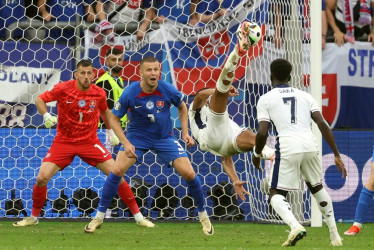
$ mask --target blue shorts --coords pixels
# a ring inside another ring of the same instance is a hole
[[[144,154],[150,150],[154,150],[164,163],[172,166],[174,160],[183,157],[187,157],[187,154],[184,148],[180,144],[176,138],[172,136],[164,139],[152,139],[139,137],[138,135],[132,136],[128,134],[127,139],[132,143],[135,148],[135,152],[138,157],[137,160],[138,163],[141,163]],[[124,147],[122,145],[119,151],[124,151]]]

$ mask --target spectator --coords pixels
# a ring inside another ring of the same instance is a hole
[[[322,0],[322,48],[323,50],[326,46],[326,39],[328,27],[327,21],[326,12],[325,0]]]
[[[7,28],[5,27],[9,27],[12,23],[25,20],[25,11],[24,0],[0,0],[0,38],[6,37],[5,36]],[[18,29],[13,32],[13,38],[18,38],[23,36],[23,34],[22,30]]]
[[[281,48],[284,42],[283,35],[285,24],[285,20],[290,20],[292,15],[291,10],[290,0],[277,0],[275,1],[271,1],[270,5],[271,21],[274,27],[274,34],[272,38],[272,42],[274,43],[276,48]],[[309,0],[298,0],[298,8],[300,12],[296,15],[300,17],[303,23],[304,35],[304,40],[308,41],[310,38],[310,27]]]
[[[100,1],[100,0],[96,2],[95,10],[100,21],[98,26],[95,31],[103,34],[109,36],[108,39],[111,40],[114,38],[113,27],[111,24],[120,23],[139,22],[141,15],[141,10],[150,8],[153,0],[134,0],[124,1],[106,0]],[[97,37],[97,41],[101,39]]]
[[[175,21],[179,23],[185,24],[196,25],[195,21],[194,23],[194,17],[191,22],[191,14],[193,14],[193,12],[191,12],[191,1],[195,4],[197,3],[197,0],[168,0],[168,1],[157,0],[158,14],[155,20],[158,23],[162,23],[167,19]]]
[[[243,0],[197,0],[198,2],[197,6],[196,11],[197,14],[193,16],[193,18],[197,17],[197,22],[207,23],[211,21],[215,20],[224,15],[240,3]],[[190,12],[193,13],[193,11]]]
[[[374,47],[374,29],[370,29],[370,25],[374,25],[374,20],[372,11],[374,7],[374,0],[326,0],[326,13],[328,22],[334,33],[335,42],[338,46],[342,46],[346,42],[354,43],[355,40],[367,34],[368,36],[368,40]],[[335,10],[335,16],[333,13]],[[347,13],[346,15],[343,13]]]
[[[106,55],[105,64],[107,66],[108,70],[96,81],[96,85],[102,88],[106,92],[108,109],[112,110],[115,102],[117,102],[122,93],[124,89],[124,83],[121,77],[123,61],[123,53],[120,49],[112,48],[107,51]],[[112,152],[112,145],[110,142],[110,135],[107,129],[106,138],[105,146],[109,152]],[[124,129],[126,127],[127,117],[128,116],[124,116],[121,120],[121,125]]]
[[[75,25],[76,15],[85,17],[92,21],[94,14],[90,5],[92,0],[73,0],[69,1],[61,0],[38,0],[39,13],[44,21],[49,22],[54,19],[58,21],[67,21],[73,26]],[[48,31],[46,36],[51,38],[54,40],[73,42],[75,35],[75,30],[71,29],[64,29],[57,27]]]

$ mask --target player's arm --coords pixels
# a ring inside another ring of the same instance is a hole
[[[118,137],[120,141],[124,147],[126,156],[129,158],[137,158],[137,156],[135,153],[135,148],[130,142],[125,135],[121,126],[120,122],[120,118],[113,114],[110,114],[109,119],[109,125],[114,132]]]
[[[109,117],[112,115],[108,108],[105,110],[100,110],[100,115],[109,133],[110,141],[113,146],[117,146],[119,143],[120,142],[119,139],[111,128],[109,122]]]
[[[178,114],[182,129],[182,138],[187,144],[187,146],[192,147],[195,143],[191,136],[189,135],[188,130],[188,116],[187,107],[184,101],[182,101],[178,108]]]
[[[46,128],[50,128],[57,123],[57,117],[55,116],[53,116],[48,112],[46,103],[43,99],[38,96],[35,101],[35,104],[39,113],[43,116],[44,120],[44,124]]]
[[[266,143],[266,139],[267,139],[270,122],[266,121],[260,121],[259,124],[258,130],[256,136],[256,140],[255,144],[256,146],[254,148],[252,158],[252,162],[259,171],[261,171],[260,164],[261,159],[260,156],[263,149]]]
[[[312,118],[313,120],[317,125],[322,134],[323,138],[326,140],[333,152],[335,157],[335,163],[337,166],[338,170],[342,172],[342,178],[343,178],[348,175],[347,174],[345,167],[337,147],[335,141],[333,134],[329,126],[319,111],[316,111],[312,113]]]
[[[215,90],[214,88],[207,88],[199,91],[198,92],[195,97],[193,101],[193,106],[192,110],[194,110],[194,111],[202,107],[206,104],[207,99],[212,95],[214,94]]]
[[[236,193],[236,198],[238,198],[238,194],[242,201],[245,201],[246,199],[245,194],[249,195],[249,192],[242,186],[247,182],[243,181],[240,181],[236,171],[234,163],[232,157],[221,157],[221,160],[223,168],[225,172],[228,176],[232,182],[234,188]]]

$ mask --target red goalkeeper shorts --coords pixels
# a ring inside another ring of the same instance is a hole
[[[98,137],[97,140],[86,143],[69,143],[53,142],[51,147],[46,155],[43,160],[43,162],[51,162],[57,164],[62,170],[72,162],[75,156],[78,156],[84,161],[90,165],[95,166],[100,163],[104,162],[112,158],[111,154],[108,151],[102,144]]]

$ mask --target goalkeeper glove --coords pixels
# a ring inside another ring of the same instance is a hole
[[[110,141],[113,146],[117,146],[120,142],[118,137],[116,135],[112,129],[109,129],[109,131]]]
[[[57,123],[57,117],[55,116],[53,116],[48,112],[43,115],[45,127],[48,128],[50,128]]]

